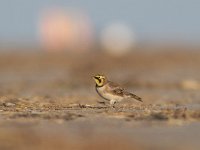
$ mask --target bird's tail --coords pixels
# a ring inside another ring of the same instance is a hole
[[[143,102],[141,97],[138,96],[134,94],[130,93],[126,92],[128,93],[125,93],[126,96],[130,98],[133,98],[141,102]]]

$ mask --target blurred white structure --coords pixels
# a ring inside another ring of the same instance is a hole
[[[136,43],[135,38],[133,31],[130,27],[123,23],[119,23],[121,22],[117,23],[113,23],[105,27],[101,33],[100,37],[100,41],[102,46],[105,51],[113,55],[119,55],[117,56],[123,55],[129,52],[133,47]]]

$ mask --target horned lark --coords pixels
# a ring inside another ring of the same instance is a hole
[[[95,80],[96,86],[96,90],[99,95],[106,100],[109,101],[111,106],[115,106],[113,105],[117,102],[123,101],[121,100],[128,98],[133,98],[137,100],[142,102],[142,99],[134,94],[130,93],[126,91],[125,90],[125,89],[121,87],[117,84],[110,81],[103,75],[97,75],[93,76],[93,78]]]

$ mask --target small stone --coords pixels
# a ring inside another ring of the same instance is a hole
[[[33,115],[37,115],[42,114],[38,111],[31,111],[32,116]]]
[[[10,102],[6,102],[8,103],[4,103],[2,104],[6,107],[11,107],[15,106],[15,104]]]
[[[86,104],[85,103],[85,107],[92,107],[92,105]]]
[[[68,107],[79,107],[80,104],[72,103],[74,104],[69,104]]]
[[[188,80],[182,81],[181,85],[183,89],[192,90],[196,90],[200,89],[200,83],[198,81],[194,80],[190,79],[192,80]]]

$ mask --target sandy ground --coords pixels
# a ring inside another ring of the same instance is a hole
[[[200,72],[199,68],[200,60],[200,53],[196,51],[157,52],[155,51],[136,51],[128,56],[120,57],[112,57],[101,53],[79,54],[74,55],[65,53],[61,54],[40,52],[11,53],[5,52],[0,54],[0,149],[4,150],[15,149],[25,150],[30,149],[53,149],[130,149],[175,149],[179,150],[200,148],[200,99]],[[127,89],[142,97],[144,102],[142,103],[132,100],[127,100],[116,105],[116,108],[107,107],[98,103],[101,99],[96,93],[94,89],[94,83],[91,76],[97,73],[104,73],[113,81],[117,82]]]

